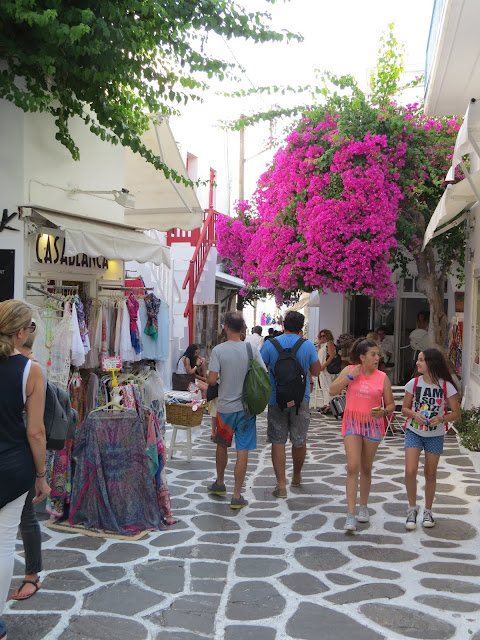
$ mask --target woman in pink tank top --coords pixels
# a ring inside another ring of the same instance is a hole
[[[367,505],[370,490],[372,466],[377,449],[385,434],[385,419],[395,408],[390,382],[385,373],[378,370],[380,356],[377,344],[372,340],[361,338],[354,343],[350,355],[353,365],[344,368],[330,388],[330,395],[335,396],[346,388],[346,405],[342,425],[342,432],[347,460],[347,470],[346,493],[348,511],[344,529],[348,531],[356,530],[356,522],[368,522],[370,517]],[[355,516],[359,474],[360,476],[360,508]]]

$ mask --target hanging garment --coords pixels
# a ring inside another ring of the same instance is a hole
[[[147,317],[147,321],[144,329],[144,333],[149,336],[156,342],[158,335],[158,315],[161,302],[152,292],[148,295],[144,297],[144,302],[146,309]]]
[[[71,355],[71,362],[73,366],[78,367],[84,366],[85,356],[84,344],[82,340],[78,321],[76,304],[73,304],[71,316],[72,328]]]
[[[149,335],[143,335],[142,340],[142,359],[155,360],[166,359],[169,354],[169,322],[168,315],[166,320],[167,324],[164,327],[165,307],[168,313],[168,307],[162,302],[159,309],[157,321],[158,321],[157,330],[158,330],[157,339],[155,340]],[[140,326],[145,326],[148,320],[147,309],[143,301],[140,301],[139,312],[138,310]],[[168,335],[165,335],[165,329]]]
[[[157,422],[155,414],[151,413],[146,410],[145,415],[147,434],[147,450],[151,456],[151,471],[153,476],[153,482],[157,500],[157,505],[160,511],[162,517],[162,521],[168,524],[173,524],[179,520],[172,518],[170,496],[168,489],[165,466],[167,455],[164,437]],[[154,458],[154,446],[155,445],[156,455]]]
[[[117,314],[115,328],[113,352],[115,356],[119,356],[120,354],[121,327],[123,312],[123,305],[117,309]]]
[[[36,324],[35,341],[33,349],[35,357],[35,359],[43,368],[46,372],[48,356],[46,345],[46,334],[45,317],[46,309],[41,309],[36,307],[32,307],[33,314],[32,317]]]
[[[74,305],[76,308],[79,330],[85,353],[86,355],[90,350],[90,343],[88,330],[86,322],[86,315],[83,304],[78,294],[74,298]]]
[[[99,364],[99,351],[96,345],[97,331],[97,325],[100,308],[98,305],[90,305],[88,332],[89,330],[90,351],[86,355],[85,364],[85,368],[96,368]]]
[[[90,528],[112,531],[125,535],[133,535],[145,530],[162,528],[162,517],[157,505],[157,498],[151,476],[142,422],[135,410],[109,413],[102,411],[89,414],[80,431],[73,454],[77,462],[74,480],[69,521],[72,525],[80,525]]]
[[[70,373],[70,353],[73,329],[72,322],[72,317],[69,303],[65,304],[63,317],[58,324],[54,327],[52,343],[51,344],[49,365],[47,361],[47,379],[55,384],[62,389],[67,390]]]
[[[159,345],[158,352],[160,360],[165,361],[170,357],[170,317],[168,304],[161,302],[158,318],[159,325],[159,334],[157,342]]]
[[[130,318],[127,307],[126,301],[124,301],[122,307],[122,314],[120,334],[120,355],[123,361],[129,362],[134,360],[135,352],[132,346],[130,328]]]
[[[137,322],[138,318],[138,314],[139,304],[138,300],[131,293],[126,302],[130,319],[130,325],[131,343],[137,355],[141,352],[141,340]]]

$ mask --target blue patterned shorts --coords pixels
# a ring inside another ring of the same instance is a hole
[[[410,448],[417,448],[426,452],[437,455],[441,455],[443,453],[444,435],[427,437],[423,436],[408,428],[407,427],[405,434],[405,449]]]

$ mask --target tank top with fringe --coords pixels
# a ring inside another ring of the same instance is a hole
[[[361,372],[358,377],[348,383],[346,394],[346,405],[343,417],[342,426],[342,435],[345,435],[347,425],[351,427],[351,431],[360,436],[370,436],[374,434],[385,435],[385,422],[384,418],[376,419],[370,416],[370,411],[373,407],[382,407],[385,373],[377,370],[371,376],[367,377]],[[351,371],[355,366],[350,366]]]

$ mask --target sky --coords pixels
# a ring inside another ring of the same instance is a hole
[[[397,39],[405,44],[406,66],[423,71],[433,0],[293,0],[286,2],[279,0],[273,5],[259,0],[239,0],[247,10],[266,10],[272,14],[272,27],[279,31],[286,29],[304,36],[303,42],[253,44],[239,40],[219,41],[214,43],[214,51],[226,60],[236,60],[247,69],[243,77],[246,86],[257,86],[288,84],[296,86],[312,82],[315,68],[339,74],[353,74],[361,85],[365,85],[369,69],[375,66],[381,33],[387,30],[389,23],[394,22]]]
[[[278,0],[273,5],[265,0],[237,0],[248,11],[266,11],[272,15],[271,27],[279,32],[285,29],[303,35],[303,42],[257,44],[239,39],[226,40],[217,36],[210,37],[205,50],[221,59],[241,64],[246,70],[240,73],[240,82],[212,82],[213,90],[206,95],[203,105],[193,105],[182,111],[190,116],[190,121],[197,127],[200,120],[204,131],[203,148],[208,137],[207,131],[218,126],[219,120],[234,120],[242,113],[250,113],[267,108],[277,103],[284,106],[295,103],[295,97],[255,97],[244,99],[232,99],[217,95],[214,90],[225,91],[264,86],[282,85],[301,86],[315,82],[315,69],[332,72],[337,75],[350,74],[354,76],[362,89],[366,89],[370,70],[376,65],[381,34],[387,32],[389,23],[395,23],[395,34],[399,42],[405,44],[405,68],[422,75],[425,64],[425,55],[434,0],[292,0],[288,2]],[[264,152],[269,131],[265,124],[246,131],[246,158],[253,158],[246,165],[246,197],[251,194],[259,177],[272,157],[272,152]],[[237,152],[234,148],[230,153],[232,160],[231,174],[236,177],[238,168],[234,166]],[[275,132],[280,135],[284,125],[278,124]],[[236,187],[232,186],[232,203],[235,198]]]

